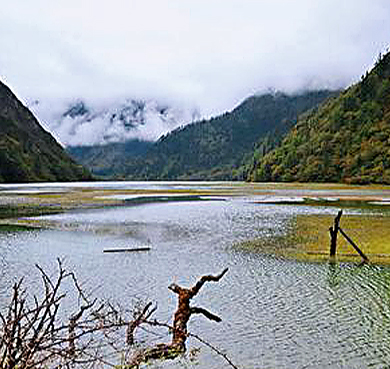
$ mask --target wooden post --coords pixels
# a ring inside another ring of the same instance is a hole
[[[342,214],[342,210],[340,210],[334,220],[334,226],[329,228],[329,230],[331,238],[330,251],[330,255],[331,257],[336,255],[337,243],[337,236],[339,229],[340,217],[341,219]]]
[[[369,260],[368,258],[360,249],[352,240],[340,227],[339,230],[340,232],[344,237],[354,248],[359,254],[365,262],[368,262]]]

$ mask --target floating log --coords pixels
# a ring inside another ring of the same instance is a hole
[[[140,247],[138,248],[132,248],[112,249],[105,249],[104,248],[103,253],[114,253],[131,252],[138,252],[145,251],[149,251],[152,249],[149,247]]]

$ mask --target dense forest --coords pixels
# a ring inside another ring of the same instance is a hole
[[[46,181],[75,181],[92,179],[90,173],[70,158],[65,151],[55,140],[50,134],[43,129],[33,115],[16,97],[9,88],[0,82],[0,182],[23,182]]]
[[[113,176],[123,176],[123,170],[124,162],[130,159],[136,161],[143,157],[153,145],[153,142],[147,141],[143,141],[136,139],[123,142],[112,143],[103,145],[83,146],[70,146],[66,148],[67,152],[76,160],[81,163],[86,167],[91,169],[95,175],[105,178],[109,178]]]
[[[297,121],[298,115],[318,105],[336,92],[322,90],[293,95],[288,95],[281,93],[273,93],[250,97],[232,111],[212,119],[196,122],[177,129],[162,137],[155,143],[148,147],[146,143],[132,142],[90,148],[82,147],[68,149],[72,156],[91,169],[94,174],[129,179],[168,180],[178,179],[193,180],[216,180],[243,179],[242,163],[252,155],[257,143],[261,140],[268,143],[268,148],[273,148],[280,139]]]
[[[390,52],[384,56],[380,56],[374,68],[363,76],[360,82],[343,91],[337,98],[330,99],[322,105],[303,115],[277,148],[268,153],[259,146],[246,168],[248,172],[247,179],[255,181],[291,181],[314,182],[339,182],[365,184],[370,183],[390,183]]]

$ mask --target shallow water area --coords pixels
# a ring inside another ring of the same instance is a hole
[[[33,290],[39,283],[35,262],[53,273],[56,268],[56,259],[60,257],[68,268],[75,271],[84,288],[99,297],[112,299],[128,306],[139,298],[158,302],[157,319],[169,322],[176,307],[176,297],[167,288],[172,281],[185,286],[191,286],[201,275],[218,273],[228,266],[230,270],[219,283],[210,283],[203,288],[193,303],[207,309],[223,318],[221,323],[212,322],[200,316],[193,317],[188,328],[225,352],[237,366],[243,369],[264,368],[385,368],[390,361],[390,267],[367,265],[359,267],[354,263],[321,263],[301,262],[270,255],[245,251],[235,246],[242,242],[259,238],[283,235],[293,220],[301,216],[315,216],[332,217],[336,211],[333,206],[316,206],[292,201],[289,205],[278,201],[310,196],[329,197],[360,196],[388,198],[388,190],[347,188],[335,189],[290,187],[273,189],[269,186],[221,183],[119,183],[57,185],[72,191],[76,188],[117,191],[104,196],[113,196],[118,205],[95,209],[78,209],[59,214],[37,217],[33,220],[50,225],[48,229],[33,231],[0,233],[0,304],[4,305],[12,283],[22,276],[28,276],[29,290]],[[194,339],[189,339],[189,347],[202,347],[194,363],[187,360],[162,363],[150,367],[215,369],[229,367],[224,360]],[[143,191],[156,200],[154,192],[174,197],[176,191],[201,194],[202,200],[154,201],[144,203],[124,202],[133,196],[131,191]],[[104,254],[103,250],[109,248],[141,247],[150,245],[151,251],[135,253]],[[169,340],[169,334],[157,338],[141,331],[136,338],[152,342]],[[345,213],[357,216],[366,212],[355,207],[345,209]],[[45,184],[37,186],[45,192]]]

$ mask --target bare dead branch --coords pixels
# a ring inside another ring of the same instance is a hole
[[[192,337],[194,338],[203,344],[208,347],[226,360],[229,364],[231,366],[235,369],[239,369],[231,360],[228,356],[216,347],[210,343],[208,342],[198,335],[188,332],[187,333],[187,337]],[[166,327],[170,330],[174,330],[174,327],[168,324],[159,322],[156,320],[152,320],[154,321],[147,321],[144,323],[154,326]]]
[[[222,320],[221,318],[217,316],[203,308],[195,307],[191,307],[190,311],[192,315],[193,314],[202,314],[209,319],[217,322],[221,322]]]
[[[144,322],[144,321],[149,319],[153,313],[157,310],[157,306],[153,307],[155,308],[150,309],[152,305],[152,302],[149,302],[143,309],[140,313],[136,314],[136,316],[134,320],[129,323],[128,328],[126,334],[126,342],[129,346],[134,344],[134,333],[137,327]]]
[[[76,289],[81,296],[81,290],[73,273],[67,273],[58,259],[58,271],[56,279],[51,279],[47,273],[41,267],[37,265],[41,277],[44,293],[41,299],[36,296],[32,297],[33,307],[28,307],[25,295],[25,291],[21,289],[23,278],[13,286],[13,293],[8,309],[7,315],[0,314],[1,331],[0,348],[1,369],[21,369],[36,368],[40,365],[47,367],[55,362],[67,365],[78,360],[77,356],[84,353],[88,340],[86,336],[92,331],[96,331],[96,319],[82,321],[84,325],[79,335],[75,335],[75,330],[82,326],[81,321],[83,313],[91,309],[95,302],[83,305],[70,319],[68,323],[63,323],[59,316],[59,312],[62,300],[67,296],[60,291],[65,279],[71,278]],[[79,338],[85,341],[80,343],[80,350],[75,347],[75,338]],[[73,345],[72,355],[69,355],[68,347]]]
[[[127,311],[108,302],[97,303],[96,299],[90,302],[78,282],[73,272],[67,272],[59,259],[56,278],[50,277],[41,267],[37,266],[42,282],[43,294],[41,298],[28,296],[22,286],[22,279],[13,286],[11,299],[6,313],[0,315],[0,369],[50,369],[83,367],[92,369],[100,365],[113,366],[120,354],[125,358],[127,364],[134,365],[153,359],[174,358],[186,350],[186,338],[193,336],[229,360],[218,350],[200,338],[187,332],[187,324],[192,314],[201,314],[211,320],[218,322],[222,319],[202,307],[190,307],[190,301],[199,291],[206,281],[219,281],[227,271],[226,269],[218,275],[203,276],[192,288],[184,288],[173,284],[169,288],[178,295],[178,305],[172,326],[149,320],[158,307],[150,303],[133,310],[133,319],[125,319]],[[135,350],[129,346],[134,342],[135,330],[143,324],[167,327],[173,335],[171,343],[155,345],[130,356]],[[66,280],[71,281],[79,298],[77,310],[67,319],[60,314],[62,303],[67,296],[62,287]]]
[[[202,276],[200,280],[195,284],[195,286],[190,289],[192,296],[192,297],[196,295],[204,284],[207,282],[214,281],[212,282],[217,282],[227,273],[228,269],[229,268],[225,268],[220,274],[216,276],[210,275]]]

